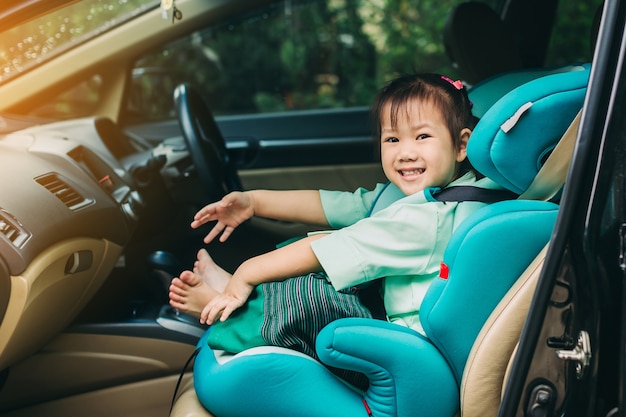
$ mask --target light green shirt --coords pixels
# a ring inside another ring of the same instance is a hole
[[[382,278],[384,303],[389,321],[422,331],[419,321],[419,308],[430,283],[438,275],[445,248],[456,226],[470,214],[486,204],[479,202],[445,202],[434,201],[430,194],[423,191],[407,197],[392,185],[379,184],[371,191],[359,189],[353,193],[321,190],[320,194],[325,215],[331,227],[339,229],[325,237],[312,242],[312,248],[333,286],[338,290]],[[496,184],[486,178],[477,181],[473,173],[468,173],[448,186],[472,185],[484,188],[497,188]]]

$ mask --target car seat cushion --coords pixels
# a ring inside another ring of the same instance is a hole
[[[367,416],[362,400],[355,390],[344,383],[316,361],[308,356],[286,348],[272,347],[260,347],[249,349],[236,355],[232,355],[202,347],[207,343],[205,334],[198,342],[199,351],[194,361],[194,388],[201,403],[214,415],[267,417],[294,415],[294,410],[298,410],[297,415],[304,417],[333,416],[333,406],[355,416]]]
[[[454,415],[459,405],[458,384],[446,361],[430,340],[413,330],[387,321],[358,318],[346,318],[334,322],[324,328],[317,337],[317,349],[320,359],[328,365],[356,370],[366,374],[370,381],[370,387],[363,395],[373,415],[382,417],[403,416],[437,417]],[[416,405],[429,405],[416,410]]]

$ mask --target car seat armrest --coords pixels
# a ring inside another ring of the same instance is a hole
[[[427,338],[412,330],[395,324],[380,320],[357,318],[347,318],[338,320],[326,326],[318,336],[316,343],[317,352],[322,362],[330,366],[361,372],[367,376],[370,382],[364,398],[375,416],[437,416],[454,415],[459,405],[459,391],[457,382],[448,365],[436,348]],[[428,410],[421,409],[416,410],[415,404],[433,404]]]

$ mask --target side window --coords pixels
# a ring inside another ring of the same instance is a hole
[[[133,89],[126,107],[134,122],[163,119],[174,116],[171,91],[178,82],[188,82],[200,89],[215,114],[238,114],[349,107],[369,105],[378,87],[398,74],[415,71],[438,71],[456,76],[441,42],[441,30],[451,7],[447,2],[430,2],[428,14],[418,12],[412,2],[405,2],[407,7],[398,7],[399,2],[381,2],[377,0],[344,1],[330,0],[283,0],[254,13],[223,24],[203,29],[138,59],[133,72]]]
[[[547,55],[547,66],[558,66],[578,62],[590,62],[593,55],[593,47],[592,42],[595,42],[595,34],[597,33],[599,21],[594,21],[596,14],[601,11],[602,0],[593,0],[572,2],[563,0],[559,2],[558,17],[553,33]]]

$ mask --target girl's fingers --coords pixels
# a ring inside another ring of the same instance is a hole
[[[221,222],[218,221],[215,225],[210,231],[204,239],[204,242],[207,244],[211,242],[217,236],[226,228],[226,225]],[[220,241],[224,241],[221,239],[220,237]]]
[[[215,219],[215,216],[212,214],[208,214],[198,215],[201,213],[197,213],[194,217],[194,219],[191,224],[191,227],[194,228],[200,227],[202,225]]]
[[[214,305],[213,301],[208,307],[208,309],[206,317],[206,323],[208,324],[212,324],[216,322],[217,320],[221,318],[223,309],[222,303],[215,303]]]
[[[233,305],[231,302],[230,304],[226,305],[223,310],[221,314],[221,317],[219,317],[220,321],[225,321],[231,315],[233,311],[239,307],[238,305]]]
[[[219,240],[221,242],[225,242],[230,236],[234,230],[234,227],[228,226],[226,226]]]
[[[224,321],[237,309],[242,305],[238,300],[225,296],[217,296],[204,308],[201,314],[201,323],[212,324],[219,320]]]
[[[208,324],[213,324],[216,320],[220,318],[223,307],[221,306],[224,302],[221,296],[217,296],[217,297],[207,304],[203,310],[200,317],[200,321],[203,325],[204,323]]]

